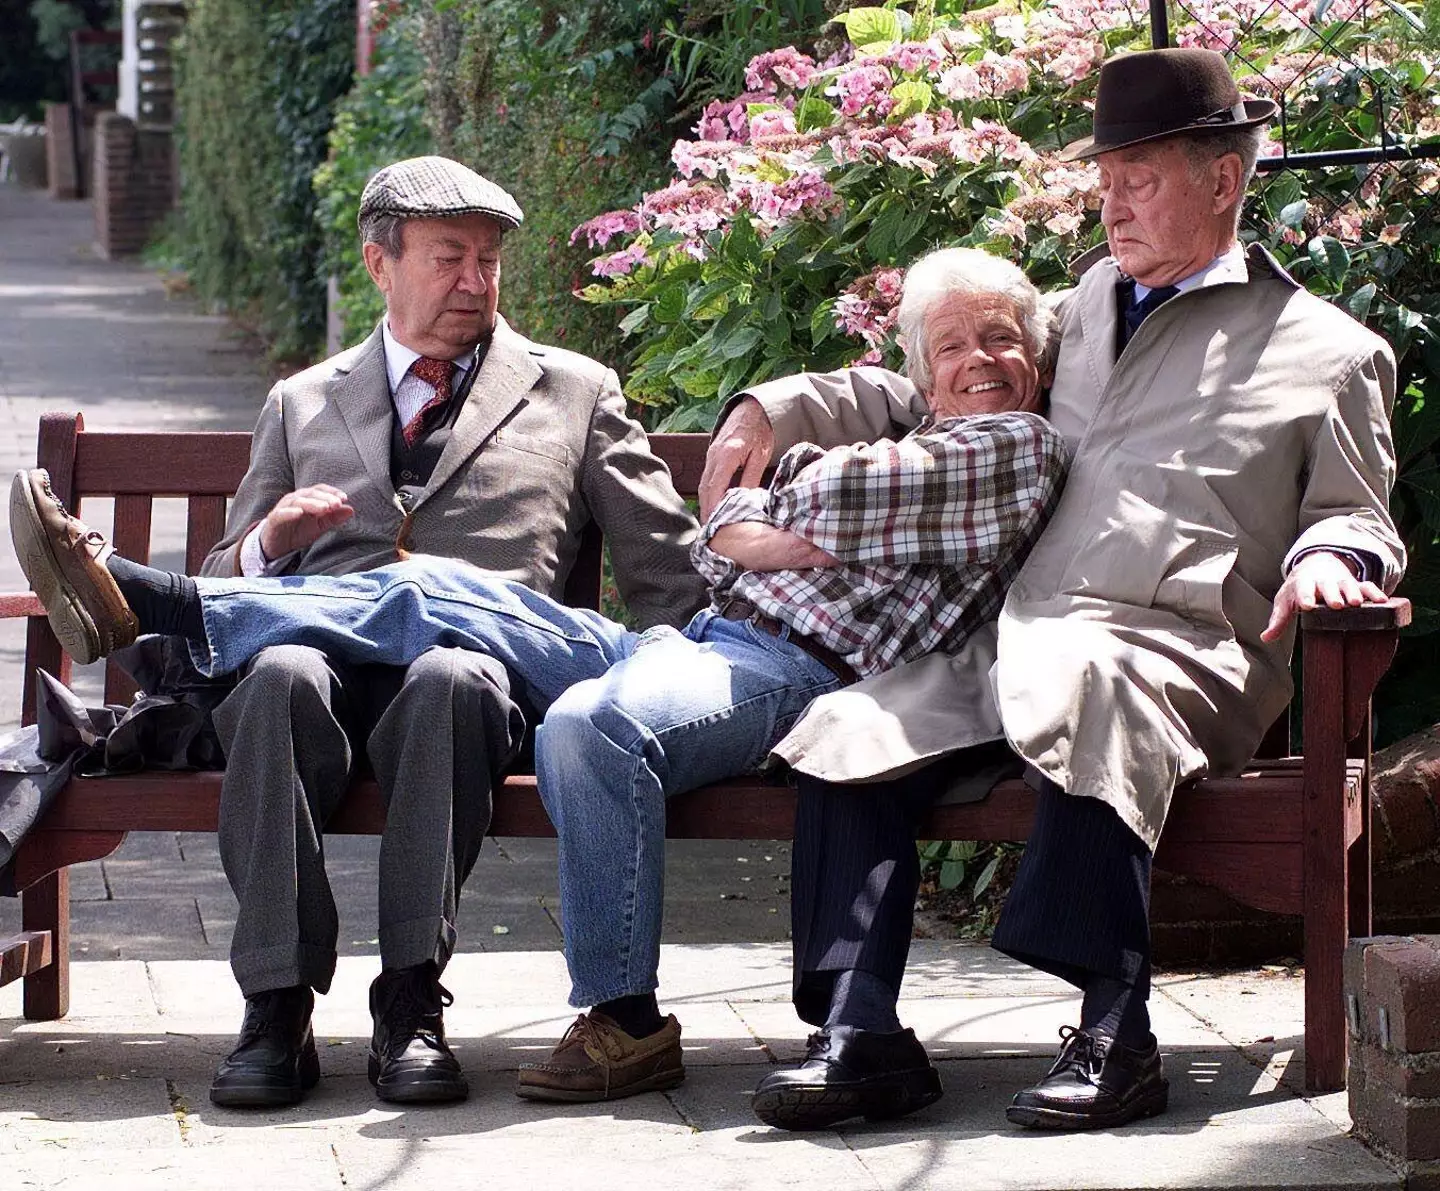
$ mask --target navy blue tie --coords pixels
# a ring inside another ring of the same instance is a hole
[[[1166,301],[1178,294],[1178,287],[1171,285],[1151,289],[1143,299],[1135,300],[1133,287],[1124,312],[1125,333],[1123,342],[1127,343],[1147,316]]]

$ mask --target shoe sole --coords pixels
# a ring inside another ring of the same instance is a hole
[[[102,656],[100,635],[94,621],[65,581],[58,561],[44,531],[44,525],[30,485],[29,473],[21,470],[12,481],[10,504],[10,520],[12,540],[24,575],[30,587],[45,608],[50,625],[63,648],[79,664],[89,664]]]
[[[272,1080],[259,1080],[252,1082],[217,1082],[210,1087],[209,1097],[212,1103],[226,1108],[267,1108],[288,1107],[301,1102],[305,1093],[317,1085],[321,1076],[318,1057],[312,1041],[301,1054],[297,1072],[297,1082],[280,1083]]]
[[[465,1100],[469,1094],[468,1082],[460,1075],[404,1073],[400,1078],[386,1081],[380,1079],[378,1058],[372,1054],[368,1058],[367,1074],[378,1098],[390,1103],[411,1104],[434,1104]]]
[[[664,1071],[623,1086],[606,1090],[552,1088],[519,1082],[516,1088],[516,1095],[527,1100],[572,1103],[588,1103],[609,1101],[647,1092],[665,1091],[678,1086],[685,1080],[685,1073],[683,1069]]]
[[[1016,1125],[1031,1129],[1077,1131],[1119,1127],[1136,1120],[1153,1117],[1164,1113],[1168,1106],[1168,1084],[1157,1091],[1122,1109],[1103,1115],[1069,1112],[1063,1110],[1036,1106],[1009,1106],[1006,1111],[1007,1120]]]
[[[932,1068],[905,1074],[892,1082],[876,1086],[793,1086],[757,1093],[752,1101],[752,1109],[763,1123],[791,1131],[822,1129],[857,1116],[873,1121],[893,1119],[919,1110],[939,1100],[944,1093],[938,1073]]]

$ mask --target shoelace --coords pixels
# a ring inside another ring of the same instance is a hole
[[[1071,1026],[1063,1026],[1059,1032],[1062,1042],[1061,1051],[1052,1068],[1052,1074],[1067,1069],[1075,1070],[1089,1082],[1095,1083],[1102,1069],[1105,1056],[1104,1048],[1097,1046],[1097,1039],[1088,1032]]]
[[[580,1014],[567,1030],[561,1041],[562,1046],[574,1039],[593,1060],[602,1064],[621,1057],[624,1047],[611,1028],[585,1014]]]
[[[443,1009],[453,1004],[454,996],[437,981],[431,982],[410,978],[395,983],[389,1002],[382,1015],[395,1023],[389,1035],[389,1045],[392,1050],[403,1049],[412,1039],[419,1039],[436,1050],[443,1046],[443,1023],[440,1018]]]
[[[249,999],[237,1047],[243,1047],[258,1040],[268,1034],[282,1014],[283,996],[278,993],[262,993]]]

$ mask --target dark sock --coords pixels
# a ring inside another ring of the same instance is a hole
[[[105,564],[135,615],[141,632],[183,636],[190,640],[203,642],[205,638],[198,588],[192,578],[140,564],[112,553]]]
[[[1114,1039],[1125,1046],[1140,1047],[1146,1044],[1150,1035],[1150,1023],[1147,999],[1137,995],[1134,985],[1118,980],[1096,976],[1086,984],[1081,1012],[1081,1027]]]
[[[643,1038],[658,1032],[666,1022],[660,1013],[655,992],[625,996],[598,1004],[593,1008],[616,1022],[624,1032],[634,1038]]]
[[[851,969],[840,972],[837,976],[832,991],[825,1027],[846,1026],[878,1033],[893,1033],[902,1029],[897,1012],[897,994],[886,982],[869,972]]]

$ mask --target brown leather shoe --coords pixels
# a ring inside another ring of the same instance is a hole
[[[517,1094],[524,1098],[549,1101],[590,1102],[615,1099],[649,1091],[665,1090],[679,1085],[685,1078],[678,1020],[671,1014],[658,1032],[641,1039],[632,1038],[605,1014],[594,1011],[579,1016],[556,1046],[547,1063],[520,1065]]]
[[[50,624],[63,647],[77,663],[86,664],[134,642],[138,622],[104,563],[113,550],[104,536],[69,514],[51,490],[48,475],[44,468],[17,472],[11,487],[10,524],[13,543],[27,582],[45,607]]]

